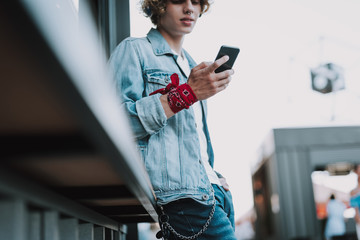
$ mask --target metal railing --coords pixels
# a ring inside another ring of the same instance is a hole
[[[138,153],[127,117],[119,106],[118,99],[112,86],[111,77],[106,68],[106,58],[100,48],[99,38],[95,28],[89,20],[89,28],[80,27],[69,12],[74,10],[65,6],[69,1],[25,0],[23,1],[4,1],[0,3],[0,30],[2,34],[0,41],[1,62],[0,75],[0,240],[113,240],[126,239],[127,224],[141,222],[155,222],[157,217],[155,209],[155,197],[148,176]]]

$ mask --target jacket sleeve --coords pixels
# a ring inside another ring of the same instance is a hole
[[[139,52],[135,45],[134,41],[130,40],[124,40],[115,50],[111,56],[109,62],[110,68],[113,74],[117,94],[121,99],[121,106],[124,107],[129,116],[132,127],[136,138],[140,139],[156,133],[167,124],[167,118],[160,101],[160,94],[150,96],[146,96],[145,85],[141,60]]]

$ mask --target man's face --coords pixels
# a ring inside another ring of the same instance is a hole
[[[200,16],[201,10],[200,0],[196,1],[186,0],[168,0],[166,6],[166,10],[165,14],[161,17],[159,22],[158,27],[165,31],[172,36],[182,36],[191,32],[193,29],[199,16]]]

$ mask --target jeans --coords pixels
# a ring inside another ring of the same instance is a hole
[[[212,209],[212,205],[209,206],[201,204],[191,199],[181,199],[163,206],[165,214],[169,216],[169,223],[177,232],[185,236],[190,236],[200,231],[206,222]],[[203,239],[212,240],[236,240],[235,233],[234,212],[231,193],[223,189],[223,187],[213,184],[213,186],[215,193],[216,205],[213,217],[206,231],[197,238],[197,240],[205,240]],[[179,239],[171,233],[168,239],[172,240]]]

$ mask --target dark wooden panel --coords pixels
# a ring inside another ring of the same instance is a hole
[[[89,186],[73,187],[53,188],[53,190],[64,195],[73,199],[81,199],[83,200],[88,199],[86,200],[95,199],[102,199],[131,198],[134,196],[128,189],[127,187],[123,185],[107,186],[101,185],[103,186]]]
[[[94,146],[84,135],[79,132],[70,132],[54,133],[55,132],[43,134],[39,133],[31,134],[0,134],[0,144],[2,148],[0,153],[2,159],[20,160],[24,157],[39,157],[46,156],[63,155],[85,153],[96,153]]]
[[[62,155],[56,156],[31,158],[27,159],[26,158],[21,161],[12,161],[11,166],[22,173],[38,181],[47,186],[92,186],[115,185],[121,185],[124,183],[121,177],[105,158],[100,155],[74,154],[72,155]]]

